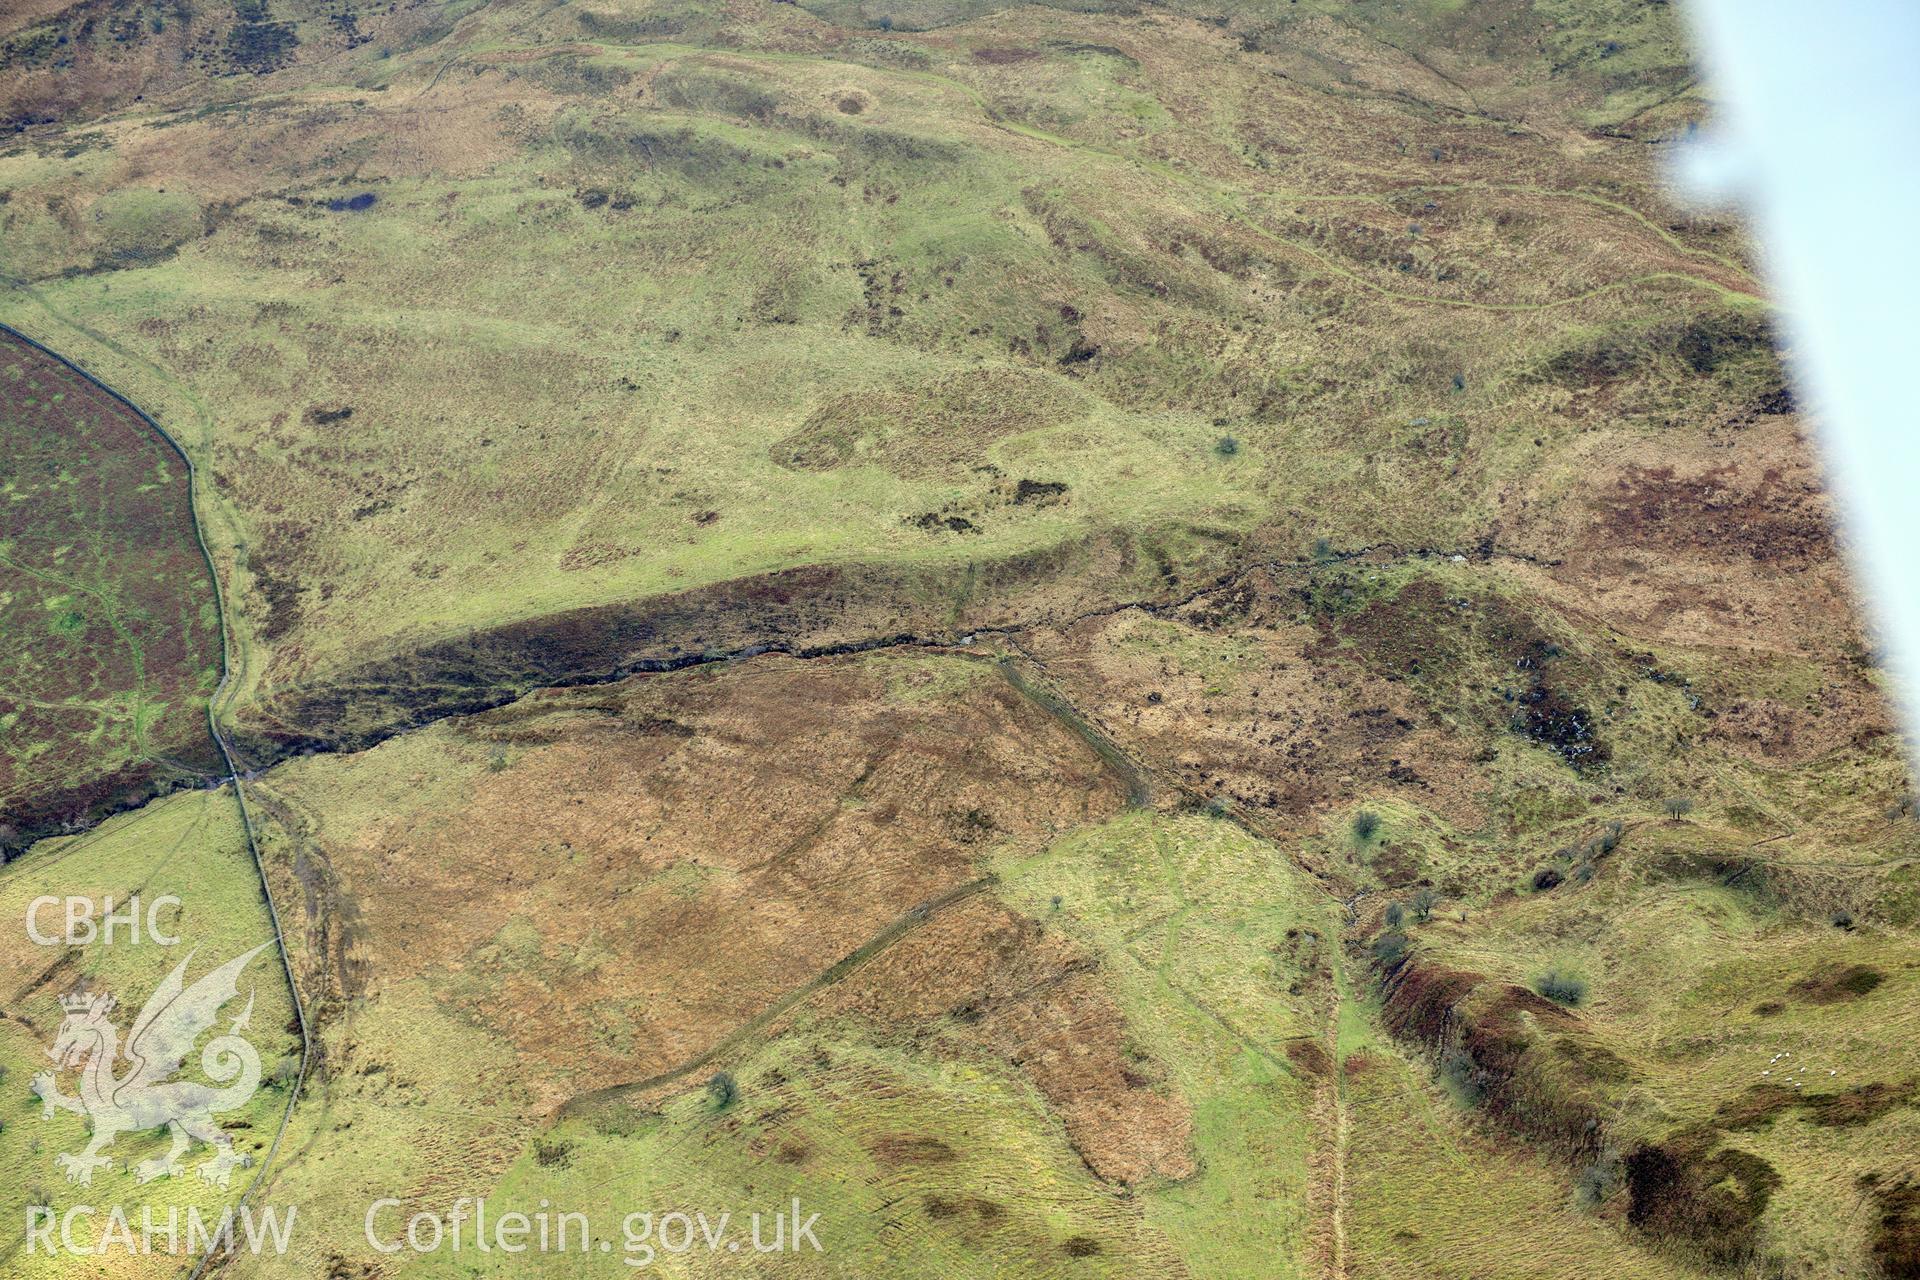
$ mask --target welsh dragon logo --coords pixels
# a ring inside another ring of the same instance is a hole
[[[135,1167],[140,1183],[182,1172],[181,1158],[195,1140],[214,1148],[214,1155],[196,1168],[202,1178],[223,1189],[229,1186],[232,1170],[247,1163],[212,1117],[244,1105],[260,1085],[261,1061],[254,1047],[240,1035],[252,1015],[253,993],[226,1032],[209,1041],[201,1055],[202,1070],[218,1087],[188,1082],[166,1082],[181,1069],[196,1040],[216,1023],[221,1008],[238,995],[238,975],[268,944],[262,944],[187,985],[184,978],[192,954],[178,964],[142,1007],[123,1046],[111,1016],[117,1004],[111,993],[62,996],[65,1017],[49,1055],[62,1070],[79,1070],[78,1097],[62,1094],[54,1072],[42,1072],[31,1083],[49,1119],[57,1108],[83,1115],[91,1121],[91,1140],[82,1152],[60,1154],[55,1160],[70,1182],[90,1185],[94,1170],[113,1162],[103,1151],[122,1135],[164,1127],[171,1129],[172,1149]],[[121,1059],[127,1068],[115,1074]]]

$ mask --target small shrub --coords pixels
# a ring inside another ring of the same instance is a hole
[[[1854,918],[1850,912],[1844,910],[1840,910],[1833,913],[1830,920],[1833,927],[1846,931],[1852,931],[1855,923]]]
[[[1441,900],[1441,894],[1433,887],[1421,886],[1411,895],[1410,907],[1415,919],[1423,923],[1429,921],[1435,908]]]
[[[1405,961],[1410,949],[1409,941],[1403,933],[1394,931],[1380,935],[1372,944],[1371,953],[1375,961],[1382,969],[1390,971],[1397,968]]]
[[[716,1110],[724,1110],[738,1098],[738,1086],[734,1078],[728,1072],[719,1072],[710,1078],[706,1086],[706,1091]]]
[[[1664,803],[1663,808],[1670,818],[1677,821],[1693,811],[1694,803],[1690,798],[1682,796],[1676,796],[1668,798]]]
[[[1536,980],[1535,989],[1540,995],[1557,1003],[1571,1007],[1581,1004],[1587,996],[1587,985],[1582,979],[1551,971]]]
[[[1385,922],[1389,929],[1399,930],[1404,923],[1405,915],[1405,909],[1398,901],[1388,904],[1385,914]]]
[[[1219,439],[1215,446],[1215,450],[1221,457],[1234,457],[1239,451],[1239,444],[1236,438],[1229,436],[1224,436]]]
[[[1318,563],[1325,563],[1335,558],[1336,553],[1330,540],[1322,536],[1313,542],[1311,550],[1311,558]]]
[[[1576,1178],[1576,1201],[1583,1210],[1592,1211],[1598,1208],[1620,1190],[1624,1182],[1624,1170],[1618,1153],[1610,1147],[1602,1150],[1595,1162],[1583,1169]]]
[[[1373,838],[1379,830],[1381,821],[1378,815],[1370,811],[1362,811],[1354,817],[1352,824],[1353,834],[1357,842],[1364,844]]]
[[[961,840],[971,843],[991,834],[998,829],[991,815],[977,808],[969,808],[955,814],[955,820],[961,831]]]
[[[1441,1054],[1438,1065],[1440,1074],[1452,1091],[1468,1106],[1478,1105],[1483,1099],[1485,1092],[1477,1062],[1464,1049],[1456,1045],[1448,1048]]]
[[[1558,868],[1549,866],[1538,869],[1532,877],[1531,886],[1537,892],[1549,891],[1563,883],[1564,877]]]

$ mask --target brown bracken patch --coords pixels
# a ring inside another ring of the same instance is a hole
[[[959,1023],[969,1040],[1023,1071],[1062,1119],[1070,1142],[1091,1171],[1109,1181],[1131,1185],[1151,1176],[1182,1178],[1194,1172],[1190,1111],[1186,1101],[1161,1082],[1165,1069],[1128,1042],[1124,1017],[1088,957],[1067,940],[983,897],[949,911],[889,950],[886,964],[861,970],[838,988],[839,1008],[892,1025]]]
[[[956,1156],[952,1148],[939,1139],[920,1135],[897,1134],[884,1136],[873,1146],[873,1154],[885,1163],[893,1165],[921,1165],[950,1163]]]
[[[1868,966],[1856,964],[1845,966],[1829,966],[1795,984],[1791,990],[1809,1003],[1820,1005],[1839,1003],[1859,998],[1872,992],[1884,982],[1884,974]]]
[[[1755,1227],[1781,1180],[1773,1166],[1759,1156],[1736,1148],[1717,1147],[1718,1132],[1710,1128],[1679,1133],[1661,1143],[1639,1146],[1624,1159],[1629,1202],[1627,1221],[1655,1238],[1689,1245],[1721,1264],[1734,1264],[1751,1254],[1756,1238]]]
[[[1307,1074],[1317,1077],[1326,1075],[1332,1068],[1331,1058],[1322,1044],[1313,1040],[1293,1040],[1288,1043],[1285,1050],[1287,1058]]]
[[[1737,1131],[1765,1127],[1775,1116],[1798,1105],[1802,1099],[1798,1092],[1786,1086],[1768,1083],[1751,1086],[1740,1094],[1720,1105],[1715,1114],[1716,1122],[1726,1130]]]
[[[1403,965],[1387,982],[1382,1019],[1394,1034],[1417,1043],[1427,1052],[1455,1059],[1489,1115],[1519,1135],[1556,1150],[1575,1162],[1589,1161],[1597,1155],[1602,1128],[1634,1074],[1621,1058],[1586,1037],[1582,1021],[1574,1014],[1522,986],[1492,982],[1478,974],[1416,965]]]
[[[1746,556],[1762,562],[1820,560],[1833,556],[1832,530],[1824,496],[1811,480],[1790,481],[1777,469],[1767,469],[1755,483],[1730,464],[1690,477],[1679,476],[1673,467],[1629,467],[1597,505],[1619,541],[1641,545]]]
[[[1873,1082],[1836,1093],[1806,1096],[1802,1104],[1809,1120],[1818,1125],[1829,1127],[1852,1127],[1870,1123],[1897,1107],[1912,1104],[1916,1095],[1916,1081],[1910,1080],[1903,1083]]]
[[[1915,1185],[1910,1175],[1897,1181],[1870,1174],[1860,1180],[1872,1195],[1878,1213],[1870,1246],[1871,1254],[1886,1280],[1920,1280],[1920,1186]]]
[[[289,891],[309,914],[288,922],[314,940],[311,955],[333,953],[332,932],[351,926],[369,1000],[413,982],[516,1054],[532,1109],[543,1113],[595,1085],[643,1080],[695,1059],[748,1019],[890,930],[931,927],[913,911],[978,877],[963,815],[976,812],[1003,839],[1035,848],[1059,828],[1116,813],[1126,793],[1082,742],[999,679],[966,680],[952,693],[916,702],[889,697],[889,669],[864,661],[761,658],[715,668],[549,693],[438,727],[448,758],[500,758],[503,766],[478,773],[453,809],[398,797],[358,828],[328,828],[298,860],[324,862],[336,886],[326,899]],[[275,774],[273,796],[296,812],[325,782],[296,768]],[[390,766],[380,750],[328,761],[340,777],[373,778]],[[1087,997],[1064,997],[1064,1040],[1102,1021]],[[617,1029],[640,1049],[621,1049],[615,1036],[583,1045],[563,1029],[591,1023]],[[314,972],[303,978],[323,1001],[344,975]],[[357,921],[333,919],[326,904],[344,897],[360,904]],[[569,961],[585,947],[602,957],[583,970]]]

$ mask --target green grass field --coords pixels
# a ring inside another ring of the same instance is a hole
[[[240,978],[238,996],[219,1012],[222,1030],[251,1002],[245,1037],[261,1058],[262,1085],[242,1109],[218,1118],[257,1171],[284,1116],[301,1048],[285,977],[272,943],[273,933],[231,791],[177,793],[81,835],[47,841],[0,873],[0,906],[9,924],[4,956],[5,1021],[0,1032],[0,1086],[7,1096],[0,1126],[0,1157],[5,1169],[4,1213],[22,1232],[9,1232],[4,1248],[9,1273],[37,1277],[70,1276],[71,1259],[28,1248],[23,1231],[33,1205],[63,1216],[76,1206],[99,1206],[96,1217],[77,1219],[73,1234],[84,1244],[109,1225],[104,1213],[117,1204],[136,1225],[144,1208],[163,1221],[170,1210],[180,1211],[179,1257],[186,1257],[186,1211],[197,1208],[211,1227],[247,1187],[253,1172],[242,1167],[224,1191],[193,1175],[211,1153],[197,1142],[183,1158],[184,1174],[140,1183],[133,1166],[167,1151],[165,1131],[125,1133],[106,1151],[112,1161],[86,1186],[71,1184],[54,1165],[54,1155],[87,1146],[88,1121],[64,1111],[47,1118],[29,1086],[34,1077],[55,1067],[46,1057],[64,1020],[58,997],[75,990],[112,993],[120,1004],[112,1019],[124,1041],[146,1002],[174,967],[186,961],[188,984],[228,960],[268,943]],[[103,922],[109,897],[122,912],[135,895],[143,903],[141,942],[130,941],[124,923],[111,941],[103,933],[87,945],[62,945],[65,898],[87,899],[95,919]],[[25,933],[30,904],[44,896],[60,901],[34,911],[37,928],[55,944],[37,946]],[[161,945],[143,932],[151,919],[179,945]],[[57,1071],[59,1087],[70,1096],[79,1088],[71,1072]],[[112,1068],[116,1077],[132,1076],[133,1064],[122,1059]],[[200,1078],[198,1050],[189,1057],[189,1074]]]

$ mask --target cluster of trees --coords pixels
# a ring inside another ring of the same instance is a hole
[[[1404,902],[1396,900],[1387,905],[1385,916],[1386,930],[1372,943],[1373,958],[1383,971],[1391,972],[1403,963],[1412,947],[1404,928],[1410,923],[1427,923],[1443,898],[1439,891],[1429,886],[1420,886]]]
[[[1536,979],[1535,989],[1540,995],[1559,1004],[1577,1007],[1586,997],[1588,988],[1584,980],[1553,969]]]
[[[1434,909],[1443,898],[1439,891],[1429,886],[1418,887],[1404,904],[1398,901],[1390,903],[1386,911],[1386,921],[1390,929],[1400,929],[1409,916],[1417,923],[1424,923],[1430,920]]]

